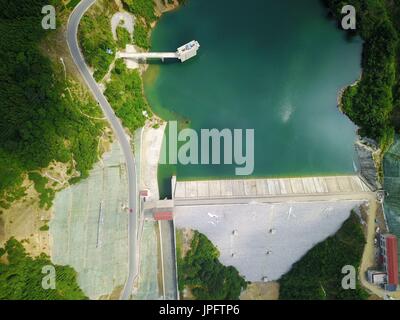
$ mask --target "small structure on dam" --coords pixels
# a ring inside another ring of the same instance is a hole
[[[160,59],[164,62],[164,59],[179,59],[182,63],[197,55],[197,51],[200,49],[200,45],[197,41],[193,40],[188,43],[180,47],[174,52],[143,52],[139,53],[133,52],[132,53],[128,52],[119,52],[117,55],[118,58],[130,59],[141,60],[156,59]]]

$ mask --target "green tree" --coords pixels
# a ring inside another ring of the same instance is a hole
[[[361,259],[365,243],[365,239],[358,216],[353,211],[351,215],[344,223],[338,232],[333,236],[320,243],[313,248],[299,261],[292,266],[292,269],[279,280],[280,286],[280,299],[285,300],[362,300],[368,298],[367,292],[357,283],[357,290],[344,290],[341,285],[343,276],[345,276],[341,273],[343,266],[350,265],[358,269]]]
[[[21,186],[25,173],[47,167],[53,160],[68,163],[74,162],[76,170],[80,172],[81,177],[85,177],[98,158],[97,143],[105,123],[91,119],[83,115],[83,111],[91,115],[99,106],[91,99],[82,99],[70,90],[73,83],[67,83],[64,78],[64,71],[57,60],[56,64],[45,56],[39,46],[45,44],[55,31],[46,31],[41,28],[41,8],[49,3],[43,0],[33,0],[28,2],[23,0],[0,1],[0,58],[2,62],[0,69],[0,80],[4,85],[0,87],[1,110],[0,125],[0,191],[0,207],[9,207],[10,203],[24,195],[24,190]],[[51,203],[52,194],[47,191],[45,202],[47,206]],[[50,2],[60,8],[61,1],[55,0]]]
[[[399,24],[400,16],[399,9],[399,1],[369,0],[350,0],[346,2],[339,0],[323,0],[326,5],[340,24],[342,17],[341,10],[343,6],[349,4],[355,6],[357,13],[357,33],[365,40],[362,61],[363,72],[361,80],[356,86],[348,88],[344,94],[342,104],[344,111],[360,128],[360,134],[376,139],[381,145],[384,150],[390,145],[393,134],[393,128],[399,129],[398,119],[400,105],[398,92],[399,84]],[[353,31],[348,31],[353,35]]]
[[[236,269],[232,266],[226,267],[219,262],[219,252],[207,238],[207,237],[200,233],[195,231],[191,244],[191,249],[187,252],[186,257],[178,256],[178,266],[179,286],[181,291],[186,286],[190,288],[196,299],[205,300],[235,300],[239,298],[241,291],[245,289],[247,285],[246,281],[242,278]]]
[[[42,280],[45,275],[42,272],[44,266],[53,266],[47,255],[43,254],[35,258],[30,257],[26,252],[22,244],[13,237],[6,242],[5,247],[0,249],[0,256],[7,256],[7,263],[0,263],[0,300],[76,300],[87,299],[83,292],[79,287],[76,281],[76,273],[71,267],[65,266],[54,265],[56,274],[56,289],[46,289],[42,288]]]

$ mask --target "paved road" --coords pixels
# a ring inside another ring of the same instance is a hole
[[[129,208],[133,208],[133,212],[129,214],[128,231],[128,246],[129,250],[128,255],[128,278],[120,298],[123,299],[129,299],[138,270],[136,253],[137,239],[136,240],[137,226],[137,185],[135,165],[135,160],[128,136],[126,134],[121,123],[92,76],[80,50],[77,37],[78,27],[81,19],[87,10],[94,4],[96,0],[82,0],[75,8],[69,19],[67,29],[67,40],[70,51],[74,61],[81,74],[90,90],[102,109],[104,114],[112,127],[122,149],[126,161],[128,177],[129,203]]]

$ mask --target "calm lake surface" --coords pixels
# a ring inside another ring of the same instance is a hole
[[[345,174],[354,172],[353,160],[354,154],[355,126],[337,109],[337,96],[340,89],[358,79],[361,73],[361,59],[362,41],[358,38],[348,39],[343,31],[337,29],[335,22],[327,18],[327,11],[318,0],[256,0],[243,2],[238,0],[188,0],[186,5],[175,11],[162,16],[152,35],[152,51],[174,51],[180,46],[192,40],[198,40],[201,46],[198,56],[184,63],[154,63],[145,74],[145,93],[154,112],[166,120],[179,120],[182,125],[195,129],[255,129],[255,163],[253,176],[288,176]],[[173,173],[177,173],[178,179],[231,177],[235,175],[235,165],[211,165],[169,166],[161,165],[159,172],[161,193],[168,193],[169,178]]]

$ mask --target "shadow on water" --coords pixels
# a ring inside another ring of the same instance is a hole
[[[137,60],[139,61],[136,61],[140,64],[157,65],[167,65],[181,63],[179,59],[166,58],[163,62],[161,59]]]

